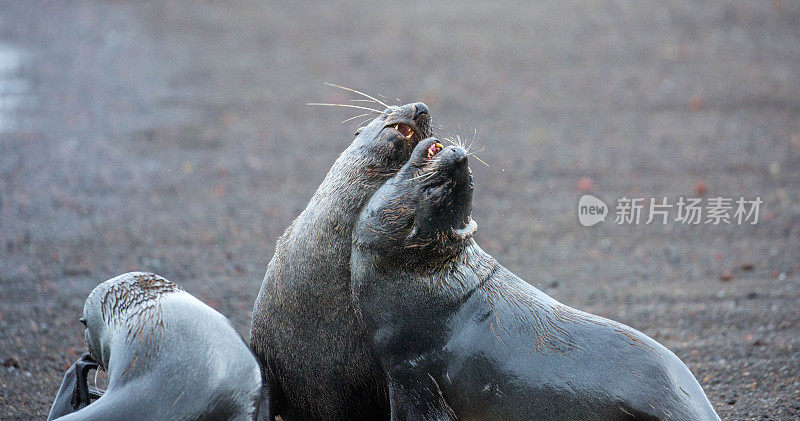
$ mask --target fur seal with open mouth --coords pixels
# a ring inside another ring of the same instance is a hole
[[[259,410],[259,419],[273,420],[279,414],[284,420],[303,419],[330,420],[389,419],[388,394],[384,377],[355,313],[350,295],[350,247],[353,225],[362,207],[375,191],[406,162],[417,142],[431,135],[431,122],[428,107],[421,103],[389,107],[358,132],[355,139],[336,161],[306,207],[278,240],[254,306],[251,333],[251,347],[262,366],[265,386]]]
[[[130,272],[99,284],[87,297],[81,322],[85,325],[85,339],[89,354],[81,358],[67,373],[47,419],[74,420],[251,420],[255,417],[262,381],[258,363],[242,339],[224,316],[168,280],[152,273]],[[96,401],[89,403],[86,388],[86,375],[89,368],[102,368],[108,372],[108,387]]]
[[[679,358],[657,342],[626,325],[567,307],[520,279],[482,250],[471,237],[478,227],[471,217],[473,183],[466,151],[458,146],[444,147],[431,139],[419,143],[408,163],[373,195],[354,228],[351,260],[353,297],[388,379],[392,419],[571,420],[719,420],[697,380]]]

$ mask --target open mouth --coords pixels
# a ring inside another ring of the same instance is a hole
[[[444,148],[442,144],[435,142],[428,149],[427,154],[427,158],[430,159],[432,158]]]
[[[417,141],[421,140],[420,135],[410,126],[406,124],[402,123],[394,123],[396,124],[385,126],[393,128],[396,131],[403,137],[409,140]]]

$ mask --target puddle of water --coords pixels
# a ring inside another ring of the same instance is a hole
[[[0,43],[0,133],[17,131],[23,128],[25,114],[36,107],[36,98],[32,91],[32,83],[25,73],[25,62],[30,56],[27,52],[10,44]]]

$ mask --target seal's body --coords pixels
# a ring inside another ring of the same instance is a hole
[[[261,378],[258,363],[244,342],[225,317],[166,279],[152,273],[132,272],[116,277],[101,284],[91,292],[84,307],[85,339],[91,358],[108,371],[108,388],[99,399],[76,412],[65,411],[62,395],[74,389],[67,374],[49,418],[65,415],[58,420],[217,420],[250,420],[254,418],[261,385]]]
[[[350,246],[353,225],[362,207],[377,188],[397,171],[409,157],[416,143],[430,134],[430,119],[427,107],[422,102],[388,109],[357,133],[357,137],[336,161],[306,207],[277,242],[275,253],[269,264],[254,307],[251,335],[251,346],[264,370],[265,387],[258,418],[271,420],[278,414],[285,420],[302,419],[332,420],[339,419],[389,419],[388,398],[384,377],[356,316],[350,296]]]
[[[455,147],[443,148],[432,141],[420,142],[408,164],[371,197],[354,229],[351,267],[353,296],[388,379],[393,419],[578,420],[655,419],[698,420],[718,419],[698,382],[678,357],[657,342],[628,326],[565,306],[512,274],[484,251],[471,238],[477,227],[471,217],[472,179],[465,150]]]

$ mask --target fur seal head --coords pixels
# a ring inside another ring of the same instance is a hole
[[[473,184],[472,174],[468,164],[468,152],[460,146],[443,146],[434,137],[418,143],[409,160],[394,177],[387,181],[374,195],[362,212],[354,234],[354,246],[372,249],[394,258],[382,260],[388,264],[437,266],[454,255],[464,247],[477,229],[477,225],[471,217]]]
[[[421,140],[431,135],[431,120],[428,108],[424,103],[419,102],[398,106],[390,106],[368,124],[356,130],[356,139],[351,143],[351,148],[355,149],[356,156],[363,160],[367,174],[392,175],[408,158],[417,143]]]
[[[164,293],[183,291],[180,287],[168,280],[153,273],[131,272],[116,277],[102,283],[93,289],[85,303],[83,316],[80,320],[85,326],[85,339],[87,348],[93,359],[107,369],[112,345],[115,335],[123,334],[128,342],[140,341],[145,346],[156,346],[152,335],[158,333],[154,330],[162,326],[160,300]]]

